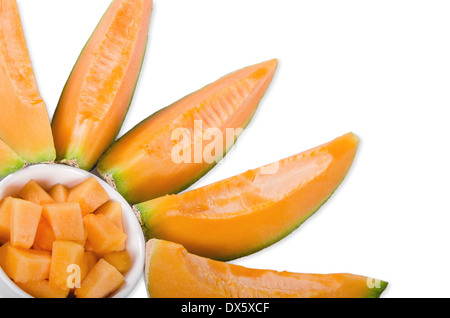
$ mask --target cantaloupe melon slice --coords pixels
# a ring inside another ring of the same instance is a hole
[[[0,244],[4,244],[10,240],[10,222],[11,218],[10,216],[12,197],[8,197],[3,199],[0,201]]]
[[[42,207],[29,201],[13,198],[12,197],[10,207],[10,239],[11,245],[15,247],[30,248],[34,242],[42,211]]]
[[[147,242],[146,249],[145,277],[150,297],[157,298],[378,298],[386,287],[388,283],[381,281],[372,285],[374,280],[361,276],[349,274],[306,274],[258,269],[253,269],[200,257],[189,253],[181,245],[171,242],[153,239]]]
[[[48,222],[43,218],[41,218],[41,220],[38,226],[33,246],[34,249],[51,251],[53,246],[53,243],[56,239],[55,235],[52,228]]]
[[[102,255],[121,250],[124,248],[127,236],[124,232],[119,229],[116,225],[105,216],[103,215],[88,214],[82,219],[87,229],[88,235],[87,239],[89,243],[92,247],[94,252],[98,255]]]
[[[0,138],[19,156],[28,163],[46,162],[55,160],[55,151],[49,118],[45,104],[39,93],[32,67],[23,31],[16,1],[12,0],[0,0],[0,95],[1,105],[0,128]]]
[[[0,139],[0,179],[16,171],[21,169],[25,165],[25,161],[16,154],[4,141]]]
[[[250,121],[271,81],[277,66],[277,60],[270,61],[247,67],[228,75],[156,113],[143,121],[112,145],[105,155],[100,159],[97,169],[108,182],[115,187],[130,203],[137,203],[167,194],[176,193],[187,188],[210,170],[234,144],[237,138]],[[180,159],[178,153],[187,158]]]
[[[95,266],[91,269],[87,275],[83,280],[81,284],[81,288],[75,290],[75,294],[77,298],[102,298],[106,297],[115,291],[123,285],[125,281],[124,276],[113,266],[107,262],[103,259],[100,259]]]
[[[33,281],[25,283],[16,283],[20,288],[33,297],[38,298],[65,298],[69,295],[70,289],[62,289],[55,287],[50,284],[48,280],[40,280],[38,281]]]
[[[106,191],[94,177],[91,177],[70,189],[69,196],[68,194],[67,202],[77,203],[80,205],[81,211],[83,216],[93,212],[102,205],[110,199],[108,194]]]
[[[62,289],[68,289],[69,287],[67,283],[69,276],[73,274],[70,266],[76,265],[81,270],[82,261],[84,253],[84,248],[80,245],[76,243],[69,241],[55,241],[53,244],[51,259],[49,278],[49,281],[52,286]]]
[[[50,225],[53,231],[56,240],[79,241],[85,241],[85,234],[80,207],[78,203],[55,203],[53,204],[49,204],[43,205],[43,217]]]
[[[46,204],[55,203],[54,199],[34,180],[31,180],[25,184],[21,190],[19,191],[18,196],[25,200],[30,201],[36,204],[41,205]]]
[[[168,195],[133,206],[141,219],[147,238],[157,238],[180,243],[191,252],[198,255],[220,260],[229,260],[253,253],[278,241],[290,233],[299,226],[324,204],[343,180],[351,166],[357,150],[359,140],[354,134],[349,133],[330,142],[272,164],[199,188],[177,195]]]
[[[53,198],[55,202],[59,203],[63,203],[66,202],[69,194],[69,189],[65,186],[61,184],[55,184],[55,185],[51,187],[48,191],[49,195]]]
[[[130,269],[131,265],[131,260],[130,255],[128,251],[120,251],[118,252],[114,252],[104,255],[102,258],[112,265],[120,272],[123,274],[127,272]]]
[[[0,259],[0,265],[6,274],[15,282],[24,283],[32,281],[48,279],[49,275],[51,258],[50,252],[44,251],[39,251],[31,249],[25,249],[14,247],[8,242],[0,248],[1,249],[0,254],[4,255]]]
[[[152,0],[115,0],[111,5],[83,50],[68,80],[55,113],[52,124],[58,160],[72,164],[86,170],[90,170],[102,154],[114,140],[119,132],[120,128],[128,110],[139,74],[145,51],[152,4]]]

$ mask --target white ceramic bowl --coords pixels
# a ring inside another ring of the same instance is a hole
[[[131,293],[137,284],[143,273],[145,253],[145,240],[139,223],[131,207],[120,194],[109,185],[98,177],[90,173],[83,170],[64,165],[54,164],[39,164],[29,166],[6,177],[0,183],[0,199],[10,195],[16,194],[29,180],[33,179],[44,187],[49,187],[58,183],[71,187],[85,180],[90,177],[95,177],[106,191],[112,200],[122,203],[124,227],[127,237],[127,250],[130,254],[131,260],[131,268],[125,275],[125,283],[120,289],[110,296],[113,298],[125,298]],[[0,297],[9,298],[29,298],[32,297],[22,290],[0,269]]]

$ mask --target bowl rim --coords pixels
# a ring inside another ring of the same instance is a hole
[[[46,170],[54,173],[55,170],[64,170],[70,174],[73,174],[73,179],[82,176],[86,178],[92,177],[96,178],[109,195],[112,200],[118,201],[122,204],[123,210],[123,217],[124,225],[128,228],[127,235],[127,242],[129,242],[130,233],[130,229],[137,245],[133,250],[137,250],[132,266],[125,275],[125,284],[107,298],[126,298],[136,287],[143,274],[145,258],[145,238],[140,224],[130,204],[110,185],[92,171],[86,171],[78,168],[63,164],[55,163],[40,163],[36,164],[28,165],[20,170],[9,175],[0,180],[0,192],[4,191],[17,178],[29,174],[28,180],[33,179],[32,174]],[[0,284],[4,285],[14,293],[17,298],[35,298],[23,290],[8,277],[0,266]]]

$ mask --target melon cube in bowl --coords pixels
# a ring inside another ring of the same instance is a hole
[[[40,251],[29,249],[18,248],[13,246],[8,242],[0,248],[0,265],[4,272],[15,282],[24,283],[37,280],[47,279],[49,276],[51,257],[50,253],[46,251]]]
[[[74,202],[79,203],[81,210],[83,216],[93,212],[99,207],[110,199],[109,195],[105,190],[95,178],[91,177],[70,189],[69,196],[68,194],[67,202]]]
[[[42,207],[32,202],[12,197],[10,207],[10,241],[12,246],[25,248],[27,249],[33,246],[42,211]]]
[[[69,189],[65,186],[61,184],[54,184],[48,191],[49,195],[54,199],[56,203],[62,203],[67,202],[67,200],[69,193]]]
[[[95,266],[91,269],[87,275],[83,280],[81,284],[81,288],[75,290],[75,294],[77,298],[102,298],[106,297],[110,294],[115,291],[123,285],[125,281],[124,276],[113,266],[103,259],[100,259]]]
[[[89,214],[84,217],[83,221],[86,227],[88,233],[88,237],[87,239],[94,252],[98,255],[102,255],[118,251],[123,250],[127,237],[127,235],[122,231],[109,219],[106,216],[102,215]]]
[[[68,241],[55,241],[53,244],[49,277],[49,281],[52,286],[62,289],[69,289],[68,282],[69,275],[72,275],[71,266],[76,265],[79,269],[81,268],[84,252],[84,248],[80,245],[74,242]]]
[[[55,203],[54,199],[34,180],[31,180],[19,191],[18,196],[23,199],[34,203],[40,205],[44,204]]]
[[[85,236],[82,218],[81,210],[78,203],[55,203],[53,204],[47,204],[43,206],[43,217],[51,225],[56,240],[83,241]]]

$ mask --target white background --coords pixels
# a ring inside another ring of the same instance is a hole
[[[227,158],[193,187],[201,186],[294,154],[326,142],[349,131],[356,133],[361,139],[358,155],[346,180],[326,205],[295,232],[280,242],[260,252],[232,262],[249,267],[316,273],[347,272],[375,277],[391,282],[384,297],[450,297],[449,208],[450,152],[448,147],[450,92],[450,1],[376,1],[200,0],[155,0],[146,58],[133,103],[123,127],[121,135],[150,114],[234,70],[272,58],[279,58],[278,71],[252,122]],[[19,0],[19,6],[30,53],[41,93],[52,116],[64,84],[82,48],[109,4],[110,0]],[[141,282],[132,297],[146,297],[145,285]]]

